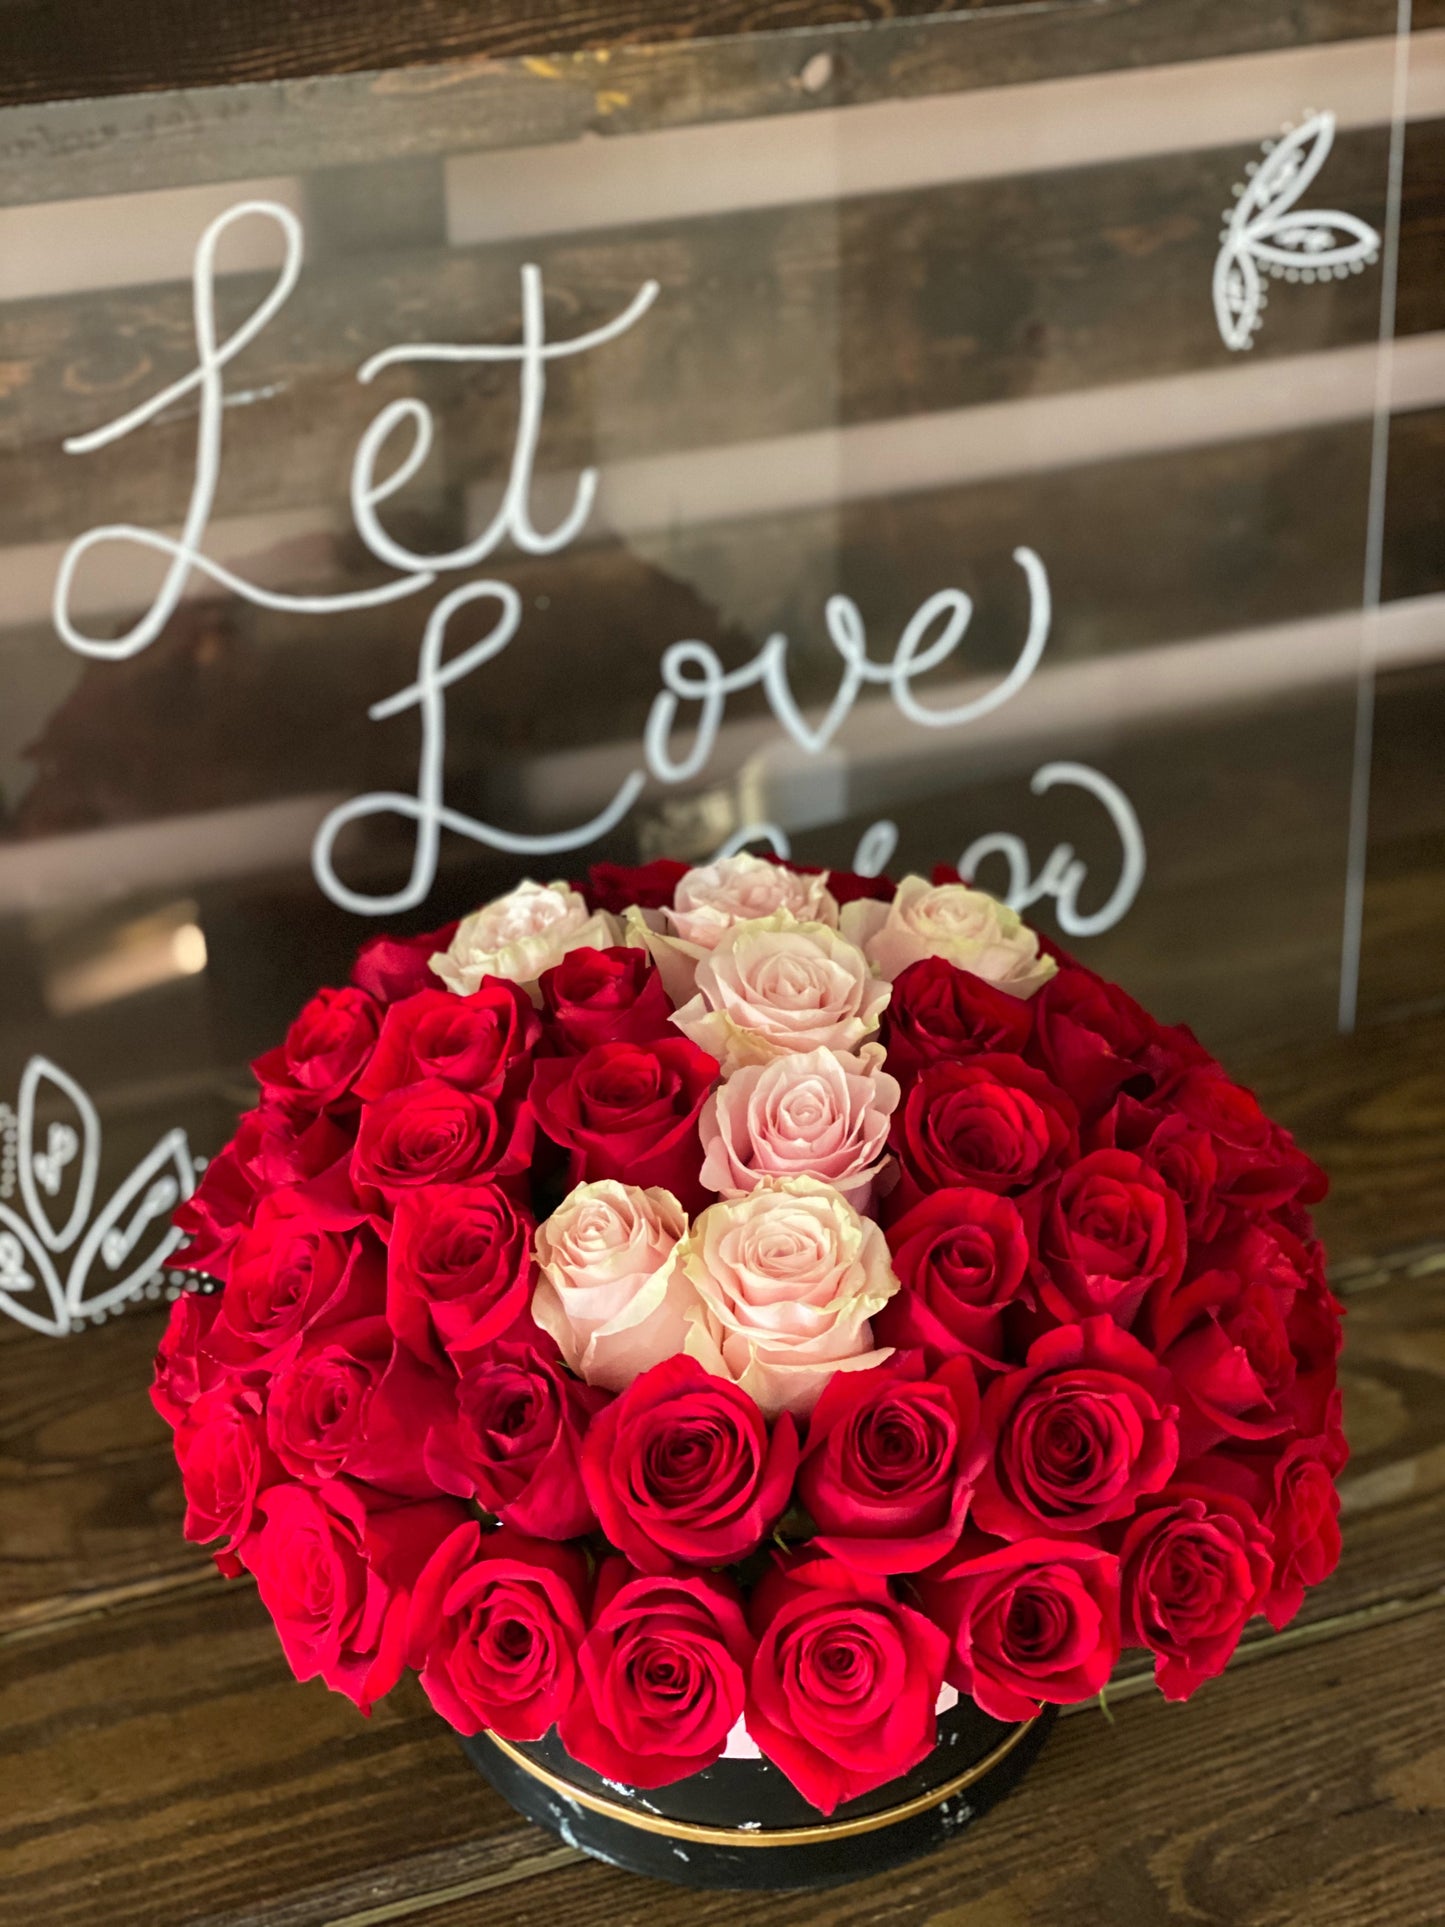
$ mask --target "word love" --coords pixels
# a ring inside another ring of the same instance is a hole
[[[547,339],[541,273],[529,264],[521,272],[521,340],[515,344],[399,344],[373,357],[357,371],[364,384],[388,368],[429,362],[516,364],[519,408],[506,486],[488,525],[462,545],[431,555],[406,546],[388,529],[383,511],[427,463],[436,439],[432,410],[418,397],[401,397],[383,405],[357,442],[348,496],[357,535],[391,575],[373,587],[332,595],[291,595],[250,581],[205,553],[222,459],[227,367],[278,315],[298,283],[304,250],[300,222],[280,204],[252,200],[225,211],[200,237],[193,268],[195,368],[120,418],[64,444],[78,455],[115,443],[194,397],[197,429],[193,482],[179,537],[124,522],[94,527],[68,546],[57,575],[51,608],[57,633],[70,648],[95,659],[117,661],[136,655],[162,634],[195,573],[256,607],[320,617],[395,603],[486,562],[508,540],[523,554],[556,554],[579,536],[595,504],[599,472],[582,469],[569,509],[551,529],[537,528],[531,499],[549,363],[599,348],[637,325],[660,292],[650,280],[609,323],[561,341]],[[909,724],[928,730],[964,728],[1013,700],[1035,672],[1048,642],[1051,615],[1048,574],[1032,549],[1014,551],[1029,591],[1029,618],[1023,644],[1005,677],[950,704],[913,686],[961,648],[974,607],[962,589],[944,588],[923,601],[902,630],[890,660],[871,659],[861,611],[844,595],[828,600],[823,624],[841,665],[836,693],[822,716],[805,716],[788,679],[788,638],[772,634],[751,661],[730,671],[702,640],[680,640],[665,651],[638,756],[604,806],[588,820],[545,835],[517,833],[450,808],[443,793],[448,691],[505,651],[521,625],[521,598],[509,584],[492,578],[465,582],[440,599],[424,627],[414,680],[367,712],[378,723],[417,711],[421,738],[415,789],[360,795],[329,812],[314,838],[313,869],[320,888],[339,906],[361,915],[388,915],[418,907],[434,886],[443,829],[511,855],[529,859],[580,850],[614,830],[634,809],[649,780],[667,787],[703,777],[723,739],[728,699],[744,689],[760,688],[780,729],[805,757],[826,751],[865,690],[879,690]],[[1060,763],[1035,774],[1036,794],[1058,782],[1079,785],[1103,803],[1121,841],[1119,879],[1101,909],[1085,913],[1078,904],[1085,868],[1068,845],[1059,845],[1035,875],[1023,842],[1005,832],[984,836],[963,855],[967,873],[991,857],[1007,866],[1008,900],[1020,909],[1051,895],[1067,932],[1088,935],[1116,923],[1133,902],[1143,876],[1143,846],[1133,808],[1109,779],[1081,765]],[[75,617],[77,574],[93,551],[119,544],[165,557],[165,570],[149,606],[119,635],[90,634]],[[218,248],[230,229],[246,220],[271,222],[279,231],[283,259],[274,283],[230,335],[218,337],[215,298]],[[401,888],[378,895],[356,891],[336,872],[336,841],[349,824],[400,816],[416,830],[410,873]],[[448,655],[448,629],[457,613],[479,602],[496,610],[486,634]],[[892,853],[897,830],[884,820],[864,835],[854,866],[876,875]],[[775,824],[754,824],[736,833],[726,848],[767,840],[782,854],[786,834]]]

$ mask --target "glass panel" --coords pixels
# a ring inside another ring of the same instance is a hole
[[[1336,1019],[1368,540],[1394,69],[1391,5],[1375,39],[983,87],[914,98],[929,29],[902,27],[899,97],[814,107],[845,39],[798,39],[796,111],[749,114],[737,48],[672,55],[667,103],[604,140],[571,139],[518,104],[440,152],[379,114],[371,153],[352,78],[318,83],[277,119],[262,178],[232,178],[257,141],[226,147],[227,95],[204,97],[214,138],[166,148],[158,185],[68,199],[65,166],[0,215],[0,716],[3,1170],[0,1302],[56,1326],[161,1266],[164,1202],[226,1133],[248,1090],[245,1065],[377,924],[426,929],[533,874],[577,875],[592,859],[706,855],[755,837],[806,861],[902,871],[956,863],[1219,1049],[1324,1032]],[[735,112],[683,125],[689,59],[699,99],[730,57]],[[1445,388],[1431,344],[1410,367],[1418,407]]]

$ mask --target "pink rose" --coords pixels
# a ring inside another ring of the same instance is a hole
[[[828,1185],[807,1177],[770,1181],[742,1198],[721,1201],[700,1214],[679,1251],[679,1261],[699,1300],[691,1312],[686,1348],[706,1369],[741,1385],[768,1415],[809,1412],[834,1371],[867,1370],[890,1354],[874,1349],[870,1322],[898,1288],[883,1233]]]
[[[685,942],[709,952],[736,923],[766,918],[779,911],[789,912],[796,920],[838,927],[838,907],[827,889],[827,873],[800,875],[765,859],[743,852],[688,871],[677,884],[671,909],[664,914],[668,928]]]
[[[677,1245],[687,1230],[687,1217],[677,1199],[664,1188],[643,1189],[610,1178],[575,1187],[537,1230],[535,1248],[540,1274],[531,1305],[535,1322],[555,1340],[568,1367],[589,1383],[619,1392],[645,1369],[681,1351],[686,1334],[685,1313],[694,1296],[676,1262]]]
[[[937,956],[1021,998],[1031,997],[1059,968],[1052,958],[1041,954],[1038,937],[1013,910],[984,893],[961,883],[932,884],[915,875],[903,879],[891,904],[864,901],[847,906],[840,921],[845,934],[862,949],[872,967],[891,982],[913,963]]]
[[[431,970],[456,994],[470,997],[488,975],[519,983],[537,1003],[539,977],[571,950],[583,946],[602,950],[618,942],[618,924],[606,911],[591,912],[581,894],[560,881],[544,886],[526,880],[509,893],[461,920],[447,948],[430,957]]]
[[[725,1075],[745,1064],[762,1064],[784,1053],[805,1053],[821,1048],[850,1053],[875,1031],[891,990],[874,977],[860,950],[820,922],[800,923],[784,911],[762,919],[735,924],[697,965],[695,996],[673,1015],[675,1025],[720,1061]]]
[[[810,1175],[830,1183],[860,1211],[866,1211],[885,1156],[891,1116],[901,1095],[897,1081],[881,1069],[882,1052],[875,1044],[856,1057],[821,1049],[775,1058],[770,1064],[742,1066],[705,1104],[699,1126],[705,1157],[700,1180],[706,1188],[725,1197],[746,1194],[766,1178]]]

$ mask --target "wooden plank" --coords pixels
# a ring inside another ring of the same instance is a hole
[[[201,87],[431,63],[453,58],[510,58],[727,36],[849,26],[879,18],[971,11],[1009,4],[1009,0],[885,0],[881,7],[845,0],[724,0],[708,6],[689,0],[508,0],[480,11],[461,0],[432,0],[402,13],[378,0],[345,0],[299,19],[284,0],[249,0],[200,8],[191,0],[156,0],[148,7],[102,14],[81,10],[61,29],[44,13],[21,8],[11,28],[2,100],[5,104]]]
[[[613,134],[953,91],[1388,34],[1395,28],[1395,0],[1295,0],[1287,7],[1260,7],[1255,0],[1041,0],[1041,4],[995,5],[935,19],[897,19],[854,33],[829,29],[710,38],[696,45],[659,43],[650,4],[648,45],[616,44],[576,53],[561,52],[553,26],[546,60],[474,54],[448,64],[319,78],[259,80],[254,70],[241,76],[248,84],[212,90],[202,85],[116,96],[99,113],[91,101],[52,100],[0,110],[0,201],[15,203],[180,184],[196,178],[199,154],[208,179],[232,179],[270,172],[280,151],[296,169]],[[325,9],[326,24],[289,19],[268,57],[299,45],[303,73],[335,10]],[[387,25],[401,37],[433,27],[439,8],[388,11]],[[186,44],[208,78],[216,63],[209,29]],[[371,41],[354,64],[383,67],[385,48]],[[471,31],[485,31],[493,9],[464,11]],[[250,12],[233,6],[233,22]]]
[[[1245,157],[1236,147],[975,182],[473,248],[404,247],[310,263],[288,305],[249,349],[233,386],[271,397],[227,412],[218,514],[341,501],[359,433],[405,376],[360,389],[354,372],[370,354],[407,339],[508,342],[517,339],[520,265],[542,265],[555,335],[573,335],[615,317],[650,277],[663,292],[643,322],[604,350],[552,363],[540,459],[542,470],[710,447],[1226,366],[1207,289],[1220,216]],[[46,298],[0,307],[0,541],[62,540],[126,505],[129,518],[155,524],[181,519],[194,463],[191,407],[92,456],[65,456],[60,439],[119,416],[195,366],[190,288],[182,283]],[[501,366],[419,371],[417,389],[437,412],[447,478],[467,482],[504,466],[516,427],[516,370]],[[1362,275],[1277,297],[1254,353],[1282,364],[1295,354],[1376,338],[1379,279]],[[1362,218],[1383,222],[1387,132],[1377,128],[1342,133],[1330,158],[1331,193]],[[219,287],[222,335],[255,307],[273,278],[241,274]],[[1412,329],[1445,326],[1445,295],[1430,276],[1403,308]],[[1439,196],[1422,186],[1403,214],[1409,236],[1439,222]],[[1445,121],[1420,131],[1421,168],[1445,152]]]

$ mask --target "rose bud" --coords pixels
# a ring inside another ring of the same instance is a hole
[[[698,1217],[680,1248],[679,1261],[700,1302],[692,1313],[686,1348],[712,1373],[736,1381],[769,1416],[782,1410],[806,1415],[835,1371],[866,1371],[889,1354],[875,1350],[870,1320],[898,1289],[885,1241],[877,1225],[860,1215],[831,1187],[809,1178],[771,1180],[745,1197],[715,1203]]]
[[[1230,1081],[1216,1064],[1188,1069],[1166,1089],[1167,1102],[1187,1121],[1210,1132],[1218,1164],[1218,1190],[1222,1201],[1248,1213],[1273,1209],[1297,1198],[1304,1205],[1316,1204],[1324,1195],[1328,1183],[1319,1168],[1297,1148],[1288,1134],[1265,1115],[1253,1094]]]
[[[1071,1164],[1078,1154],[1077,1119],[1071,1100],[1048,1079],[1017,1056],[985,1054],[961,1063],[942,1062],[920,1073],[893,1118],[892,1145],[899,1158],[903,1178],[888,1202],[895,1217],[938,1189],[966,1185],[1003,1194],[1017,1194],[1053,1176]]]
[[[365,990],[382,1004],[387,1005],[436,986],[437,980],[428,961],[433,953],[447,948],[455,935],[457,924],[453,921],[437,929],[402,939],[382,933],[367,939],[360,947],[351,972],[351,981]]]
[[[668,1035],[672,1010],[659,974],[645,950],[616,945],[604,950],[585,948],[570,951],[560,964],[543,973],[539,983],[549,1048],[566,1055],[578,1055],[604,1043],[625,1042],[643,1044]]]
[[[559,1719],[559,1737],[570,1755],[614,1782],[637,1787],[661,1786],[704,1770],[721,1757],[732,1729],[742,1716],[754,1647],[736,1589],[721,1575],[688,1574],[686,1578],[636,1575],[622,1559],[608,1559],[600,1571],[591,1627],[579,1652],[580,1690]]]
[[[460,997],[434,986],[392,1005],[385,1016],[372,1058],[355,1085],[359,1096],[371,1102],[399,1088],[435,1079],[477,1096],[498,1098],[506,1086],[509,1072],[526,1058],[540,1034],[540,1025],[529,999],[515,984],[489,977],[470,996]]]
[[[1219,1492],[1183,1485],[1169,1488],[1131,1521],[1121,1545],[1123,1633],[1126,1643],[1144,1646],[1156,1656],[1155,1679],[1166,1699],[1183,1700],[1224,1669],[1249,1618],[1259,1610],[1272,1576],[1270,1537],[1248,1504]]]
[[[798,1473],[797,1492],[818,1530],[816,1547],[854,1565],[882,1573],[917,1572],[949,1554],[959,1540],[971,1492],[971,1463],[979,1416],[979,1400],[971,1364],[956,1358],[930,1379],[924,1377],[921,1357],[916,1353],[889,1361],[866,1373],[839,1373],[828,1383],[810,1418]]]
[[[530,1109],[460,1091],[439,1079],[429,1078],[364,1104],[350,1170],[358,1195],[393,1207],[405,1192],[444,1183],[463,1183],[514,1176],[529,1167],[533,1133]]]
[[[671,905],[678,882],[687,872],[687,865],[675,859],[657,858],[645,864],[632,866],[603,862],[591,865],[586,881],[572,886],[583,894],[592,910],[606,911],[620,917],[630,908],[659,909]]]
[[[320,990],[304,1007],[288,1029],[284,1043],[256,1060],[251,1067],[265,1095],[299,1101],[317,1110],[354,1103],[353,1088],[370,1057],[378,1036],[381,1008],[362,988],[350,987]]]
[[[458,1388],[456,1417],[433,1423],[424,1443],[425,1467],[436,1485],[448,1493],[474,1498],[517,1530],[550,1540],[577,1538],[594,1529],[597,1522],[581,1478],[580,1464],[583,1436],[607,1402],[607,1394],[579,1383],[529,1345],[496,1342],[464,1375]]]
[[[1025,1365],[996,1380],[984,1395],[980,1427],[993,1450],[980,1471],[973,1501],[973,1521],[982,1531],[1008,1539],[1087,1532],[1102,1524],[1131,1516],[1143,1496],[1161,1490],[1173,1473],[1179,1449],[1172,1379],[1148,1350],[1106,1316],[1048,1331],[1033,1342]]]
[[[881,1037],[887,1051],[888,1069],[906,1085],[928,1066],[943,1060],[962,1061],[982,1053],[1021,1054],[1032,1031],[1034,1002],[1024,1000],[941,957],[928,957],[909,965],[894,981],[892,995],[883,1016]]]
[[[650,1368],[594,1418],[583,1444],[581,1464],[585,1489],[605,1535],[634,1565],[647,1572],[666,1572],[674,1562],[722,1566],[753,1553],[788,1507],[798,1455],[796,1427],[785,1413],[770,1430],[754,1401],[734,1384],[709,1375],[694,1358],[679,1356]]]
[[[1013,910],[985,893],[961,883],[932,884],[913,874],[902,880],[888,906],[866,901],[850,905],[841,922],[845,934],[862,948],[871,966],[884,978],[893,982],[912,964],[937,956],[1021,998],[1030,998],[1053,976],[1058,965],[1041,951],[1037,935]]]
[[[1227,1209],[1217,1194],[1218,1162],[1211,1134],[1176,1113],[1136,1101],[1125,1092],[1093,1128],[1089,1137],[1095,1146],[1136,1152],[1181,1200],[1190,1237],[1201,1242],[1211,1241],[1221,1232]]]
[[[158,1347],[150,1396],[153,1407],[167,1424],[176,1428],[196,1401],[222,1378],[225,1369],[211,1357],[205,1342],[221,1308],[221,1295],[185,1289],[171,1305],[166,1328]]]
[[[894,1598],[887,1579],[814,1552],[779,1559],[753,1590],[748,1621],[758,1641],[750,1682],[745,1726],[765,1757],[778,1767],[812,1806],[829,1815],[840,1802],[857,1798],[920,1765],[937,1743],[936,1706],[948,1657],[948,1639],[929,1619]]]
[[[1145,1067],[1145,1053],[1157,1028],[1146,1012],[1120,989],[1076,964],[1069,964],[1045,986],[1033,1003],[1033,1032],[1029,1055],[1074,1102],[1082,1118],[1092,1120],[1109,1108],[1123,1085],[1136,1078],[1145,1091],[1155,1082]]]
[[[439,1545],[415,1582],[408,1623],[408,1659],[436,1711],[464,1736],[488,1729],[515,1743],[541,1740],[573,1700],[578,1682],[576,1655],[586,1630],[582,1607],[587,1587],[587,1561],[579,1550],[528,1537],[505,1526],[485,1535],[476,1521],[467,1520]]]
[[[1289,1445],[1274,1466],[1271,1497],[1265,1521],[1273,1537],[1274,1570],[1263,1610],[1277,1631],[1289,1624],[1302,1606],[1304,1589],[1319,1584],[1335,1570],[1341,1553],[1340,1496],[1332,1472],[1317,1442],[1301,1441]]]
[[[1107,1683],[1120,1651],[1119,1559],[1089,1544],[1035,1537],[1000,1546],[981,1539],[964,1547],[956,1560],[919,1582],[925,1608],[951,1639],[948,1680],[993,1719],[1014,1722],[1035,1718],[1044,1703],[1070,1705],[1100,1692]]]
[[[859,1212],[867,1211],[886,1154],[890,1117],[901,1096],[897,1081],[882,1070],[883,1052],[870,1044],[856,1057],[824,1049],[782,1056],[763,1066],[743,1066],[707,1099],[700,1120],[700,1136],[705,1155],[701,1175],[702,1186],[723,1197],[744,1195],[769,1178],[811,1176],[833,1185]]]
[[[254,1575],[261,1600],[274,1621],[288,1664],[299,1681],[321,1676],[329,1688],[350,1697],[364,1714],[399,1681],[404,1665],[410,1590],[435,1548],[466,1518],[463,1508],[448,1499],[403,1505],[342,1480],[315,1489],[290,1483],[273,1486],[258,1499],[259,1526],[240,1544],[239,1561]]]
[[[406,1193],[398,1201],[388,1249],[387,1318],[398,1339],[425,1363],[440,1367],[443,1355],[474,1350],[505,1334],[525,1312],[531,1294],[533,1221],[498,1186],[485,1184],[437,1185]]]
[[[687,1217],[677,1199],[666,1189],[637,1187],[606,1179],[576,1187],[537,1229],[535,1249],[540,1275],[531,1304],[534,1321],[554,1339],[567,1366],[590,1384],[618,1392],[649,1367],[682,1351],[686,1335],[686,1314],[694,1295],[677,1262],[677,1246],[687,1230]]]
[[[673,1193],[687,1207],[699,1207],[706,1200],[697,1179],[702,1159],[697,1123],[703,1103],[717,1076],[717,1062],[684,1038],[671,1036],[645,1044],[619,1043],[599,1045],[577,1058],[539,1059],[534,1070],[530,1100],[542,1133],[569,1153],[571,1184],[613,1178],[645,1187],[661,1186]]]
[[[1060,1177],[1042,1221],[1040,1247],[1043,1265],[1042,1304],[1063,1322],[1104,1311],[1129,1328],[1147,1292],[1172,1290],[1182,1275],[1189,1245],[1182,1204],[1160,1175],[1132,1153],[1100,1149],[1083,1157]]]
[[[879,1342],[902,1349],[922,1347],[931,1363],[965,1353],[998,1370],[1002,1364],[1005,1312],[1026,1293],[1031,1254],[1029,1234],[1014,1200],[972,1187],[949,1187],[923,1199],[890,1226],[887,1236],[900,1289],[873,1321]]]
[[[233,1377],[193,1401],[175,1429],[174,1449],[187,1504],[182,1533],[196,1545],[225,1540],[215,1559],[226,1576],[235,1576],[240,1566],[230,1555],[251,1528],[259,1493],[285,1476],[266,1443],[262,1393],[259,1385]]]

